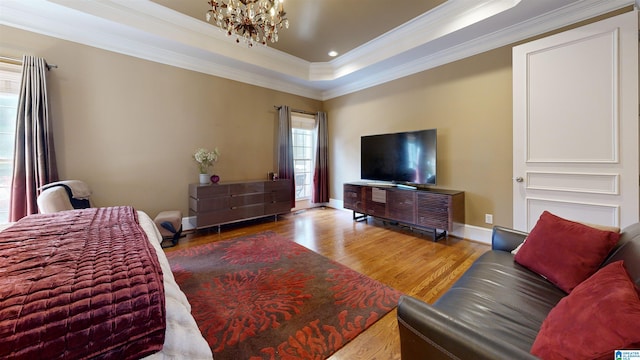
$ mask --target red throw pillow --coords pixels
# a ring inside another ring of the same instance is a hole
[[[576,286],[596,272],[603,261],[618,241],[620,234],[615,232],[600,230],[580,223],[567,220],[544,211],[514,258],[516,262],[543,276],[568,294]]]
[[[640,349],[640,299],[622,261],[617,261],[606,266],[578,286],[552,309],[544,321],[531,349],[531,353],[543,359],[612,359],[616,349]]]

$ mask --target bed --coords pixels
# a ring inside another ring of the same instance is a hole
[[[190,305],[175,281],[167,259],[160,245],[162,239],[157,228],[148,215],[129,207],[113,207],[76,210],[29,216],[4,229],[0,228],[0,358],[50,358],[71,359],[75,358],[162,359],[213,359],[210,347],[202,336],[192,315]],[[118,263],[141,264],[124,271],[132,279],[124,280]],[[92,271],[91,280],[83,279],[81,269],[87,267],[87,258]],[[112,235],[114,239],[93,239],[98,232]],[[124,302],[122,292],[131,297]],[[104,258],[114,259],[106,266]],[[44,266],[37,265],[36,261],[43,261]],[[91,286],[79,286],[91,282]],[[81,313],[76,309],[88,309]]]

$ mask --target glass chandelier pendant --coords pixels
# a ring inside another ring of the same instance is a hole
[[[287,28],[290,26],[283,7],[283,0],[210,0],[208,3],[212,9],[207,11],[206,20],[209,22],[214,19],[216,25],[226,32],[227,36],[236,35],[236,42],[239,43],[241,37],[250,48],[255,43],[266,45],[268,40],[273,43],[278,42],[278,29]]]

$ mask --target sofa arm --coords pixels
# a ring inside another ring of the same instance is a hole
[[[441,312],[429,304],[408,296],[402,296],[399,302],[397,313],[401,345],[401,355],[403,360],[418,359],[481,359],[537,359],[536,357],[525,351],[497,339],[487,337],[463,323]]]
[[[497,226],[494,226],[492,234],[492,250],[498,250],[505,251],[509,252],[513,250],[524,241],[528,234],[528,233],[521,231],[509,228]]]

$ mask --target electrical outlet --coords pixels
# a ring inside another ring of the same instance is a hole
[[[493,224],[493,215],[491,214],[485,214],[485,223],[489,224]]]

